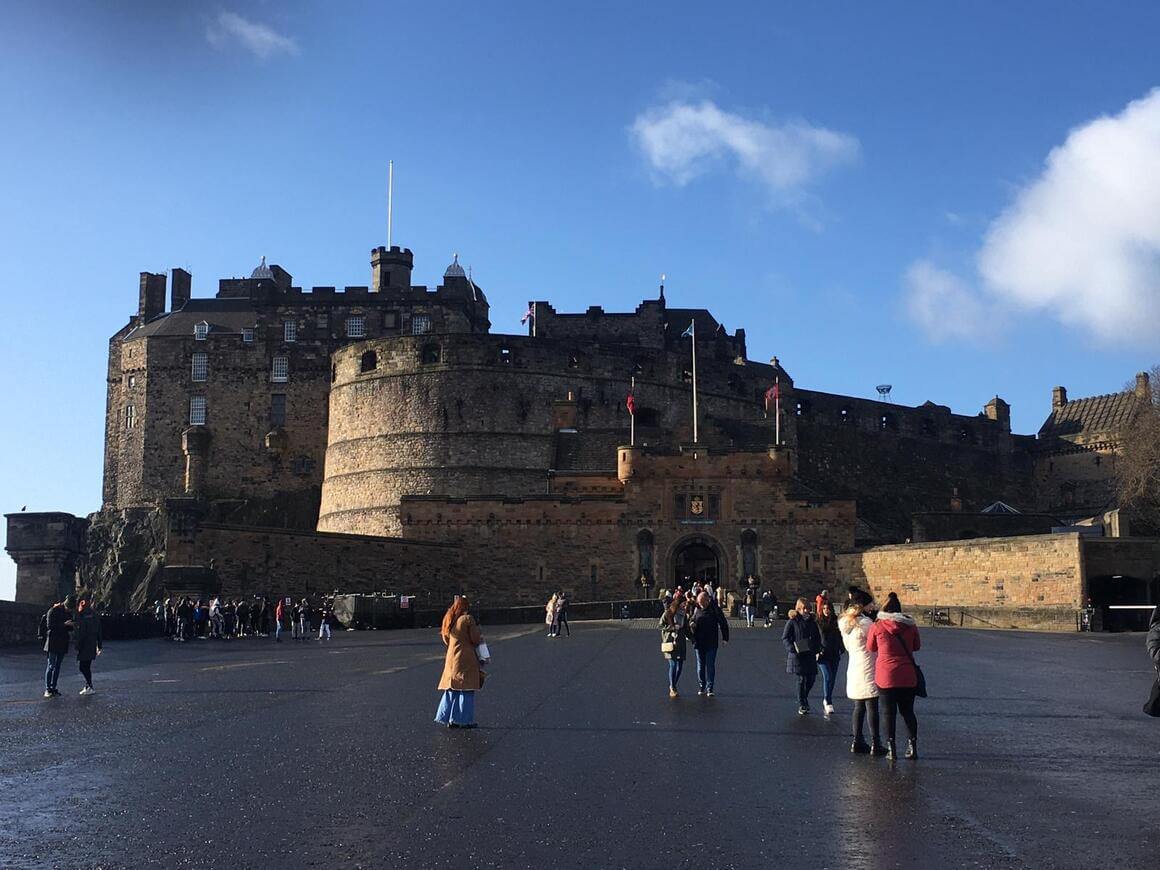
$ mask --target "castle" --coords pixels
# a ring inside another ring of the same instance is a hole
[[[9,514],[8,550],[19,564],[17,599],[40,603],[81,581],[124,606],[141,606],[162,591],[310,594],[334,589],[420,591],[434,602],[460,588],[494,604],[528,603],[560,587],[582,600],[625,599],[696,576],[732,586],[752,574],[784,598],[865,574],[867,548],[1039,535],[1070,528],[1120,534],[1112,486],[1118,438],[1151,397],[1147,375],[1138,375],[1136,390],[1071,402],[1060,386],[1038,437],[1011,433],[1009,405],[996,395],[974,416],[930,402],[914,407],[805,390],[780,363],[748,360],[744,329],[730,333],[707,309],[669,308],[662,288],[630,312],[559,313],[546,301],[529,301],[526,336],[492,333],[487,297],[454,258],[436,289],[411,285],[413,254],[406,248],[374,248],[370,286],[298,288],[286,270],[263,260],[248,278],[223,279],[214,298],[193,298],[189,272],[141,273],[137,311],[109,341],[103,510],[86,520],[63,514]],[[694,375],[699,403],[695,420],[691,399]]]

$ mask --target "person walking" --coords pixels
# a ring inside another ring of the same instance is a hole
[[[872,605],[872,599],[867,593],[859,592],[852,595],[849,603],[839,620],[839,628],[848,657],[846,688],[847,695],[854,703],[852,718],[852,753],[880,756],[886,753],[880,738],[878,689],[874,681],[875,662],[876,656],[866,649],[866,635],[873,623],[868,613]],[[871,741],[868,745],[864,738],[864,726],[868,718]]]
[[[918,675],[913,655],[921,646],[919,633],[915,620],[903,612],[897,593],[890,592],[887,601],[878,614],[878,618],[867,633],[866,647],[869,652],[878,654],[875,665],[875,680],[884,708],[887,744],[887,758],[893,761],[897,758],[896,745],[896,716],[901,713],[907,728],[909,737],[905,757],[909,759],[917,759],[918,724],[914,711]]]
[[[658,624],[661,634],[661,650],[667,661],[670,698],[677,699],[679,695],[677,687],[683,671],[683,665],[687,654],[688,620],[683,598],[671,598],[667,604]]]
[[[744,604],[745,616],[748,628],[753,628],[759,600],[758,589],[756,582],[753,577],[749,577],[747,586],[744,593]]]
[[[816,680],[818,669],[818,657],[822,647],[821,638],[814,616],[806,600],[799,598],[795,606],[787,615],[787,623],[783,631],[783,645],[787,654],[787,673],[796,675],[798,679],[798,715],[807,715],[810,711],[808,696]]]
[[[729,624],[721,609],[713,598],[706,591],[701,591],[696,598],[696,606],[689,623],[689,632],[693,640],[699,686],[698,695],[713,697],[714,693],[716,660],[719,646],[719,639],[728,644],[729,638]]]
[[[332,604],[324,604],[321,610],[318,640],[321,642],[324,638],[328,641],[331,640],[331,627],[334,616]]]
[[[567,635],[570,637],[570,627],[568,621],[568,610],[569,600],[563,591],[557,593],[556,616],[556,633],[558,637],[562,627]]]
[[[823,706],[824,714],[827,718],[835,712],[832,700],[841,656],[844,650],[843,641],[832,603],[827,599],[822,605],[822,615],[818,620],[818,629],[821,637],[822,649],[818,656],[818,667],[822,675],[823,687]]]
[[[60,669],[64,658],[68,651],[70,642],[70,634],[74,627],[71,611],[73,600],[71,594],[53,605],[42,617],[37,637],[44,640],[43,649],[47,656],[44,698],[58,697],[60,693],[57,689]]]
[[[547,638],[556,637],[558,633],[557,610],[557,595],[553,592],[547,603],[545,609],[546,613],[545,622],[548,627]]]
[[[484,676],[477,650],[484,641],[478,625],[470,613],[468,599],[464,596],[456,596],[446,612],[442,621],[440,636],[447,648],[444,669],[437,687],[442,693],[434,721],[452,728],[475,728],[475,692],[482,687]]]
[[[274,633],[276,642],[281,642],[280,635],[283,629],[284,621],[287,615],[286,610],[285,599],[279,598],[274,610]]]
[[[312,633],[311,608],[308,599],[303,598],[300,603],[298,609],[298,632],[299,638],[303,641],[308,640],[308,636]]]
[[[78,603],[73,640],[76,646],[79,670],[85,681],[85,686],[80,690],[79,695],[88,695],[94,693],[92,671],[92,662],[102,653],[103,641],[100,616],[90,600],[82,597]]]

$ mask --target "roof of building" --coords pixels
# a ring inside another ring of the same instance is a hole
[[[1060,407],[1054,409],[1039,430],[1039,437],[1073,438],[1120,431],[1132,422],[1142,407],[1141,400],[1132,390],[1111,394],[1070,400]]]
[[[263,255],[259,264],[251,273],[251,279],[275,279],[273,271],[267,265],[265,256]]]
[[[1023,513],[1021,511],[1009,505],[1002,501],[996,501],[982,510],[981,513],[992,515],[1018,515]]]
[[[199,298],[188,300],[180,310],[159,316],[148,323],[132,331],[126,336],[126,340],[159,336],[192,336],[195,324],[205,321],[209,326],[208,333],[241,333],[243,328],[255,326],[258,317],[250,298]]]
[[[458,261],[458,255],[457,253],[453,255],[453,262],[446,268],[444,275],[445,278],[453,277],[466,278],[466,274],[463,268]]]

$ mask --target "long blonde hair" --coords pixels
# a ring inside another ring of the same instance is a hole
[[[445,641],[449,638],[451,629],[455,624],[459,617],[467,613],[469,605],[468,599],[464,596],[456,596],[443,617],[441,628],[441,636]]]

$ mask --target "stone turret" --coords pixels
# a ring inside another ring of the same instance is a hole
[[[77,571],[86,553],[86,536],[87,520],[64,512],[30,513],[21,512],[5,515],[8,523],[6,550],[17,564],[16,602],[48,606],[75,591]]]

